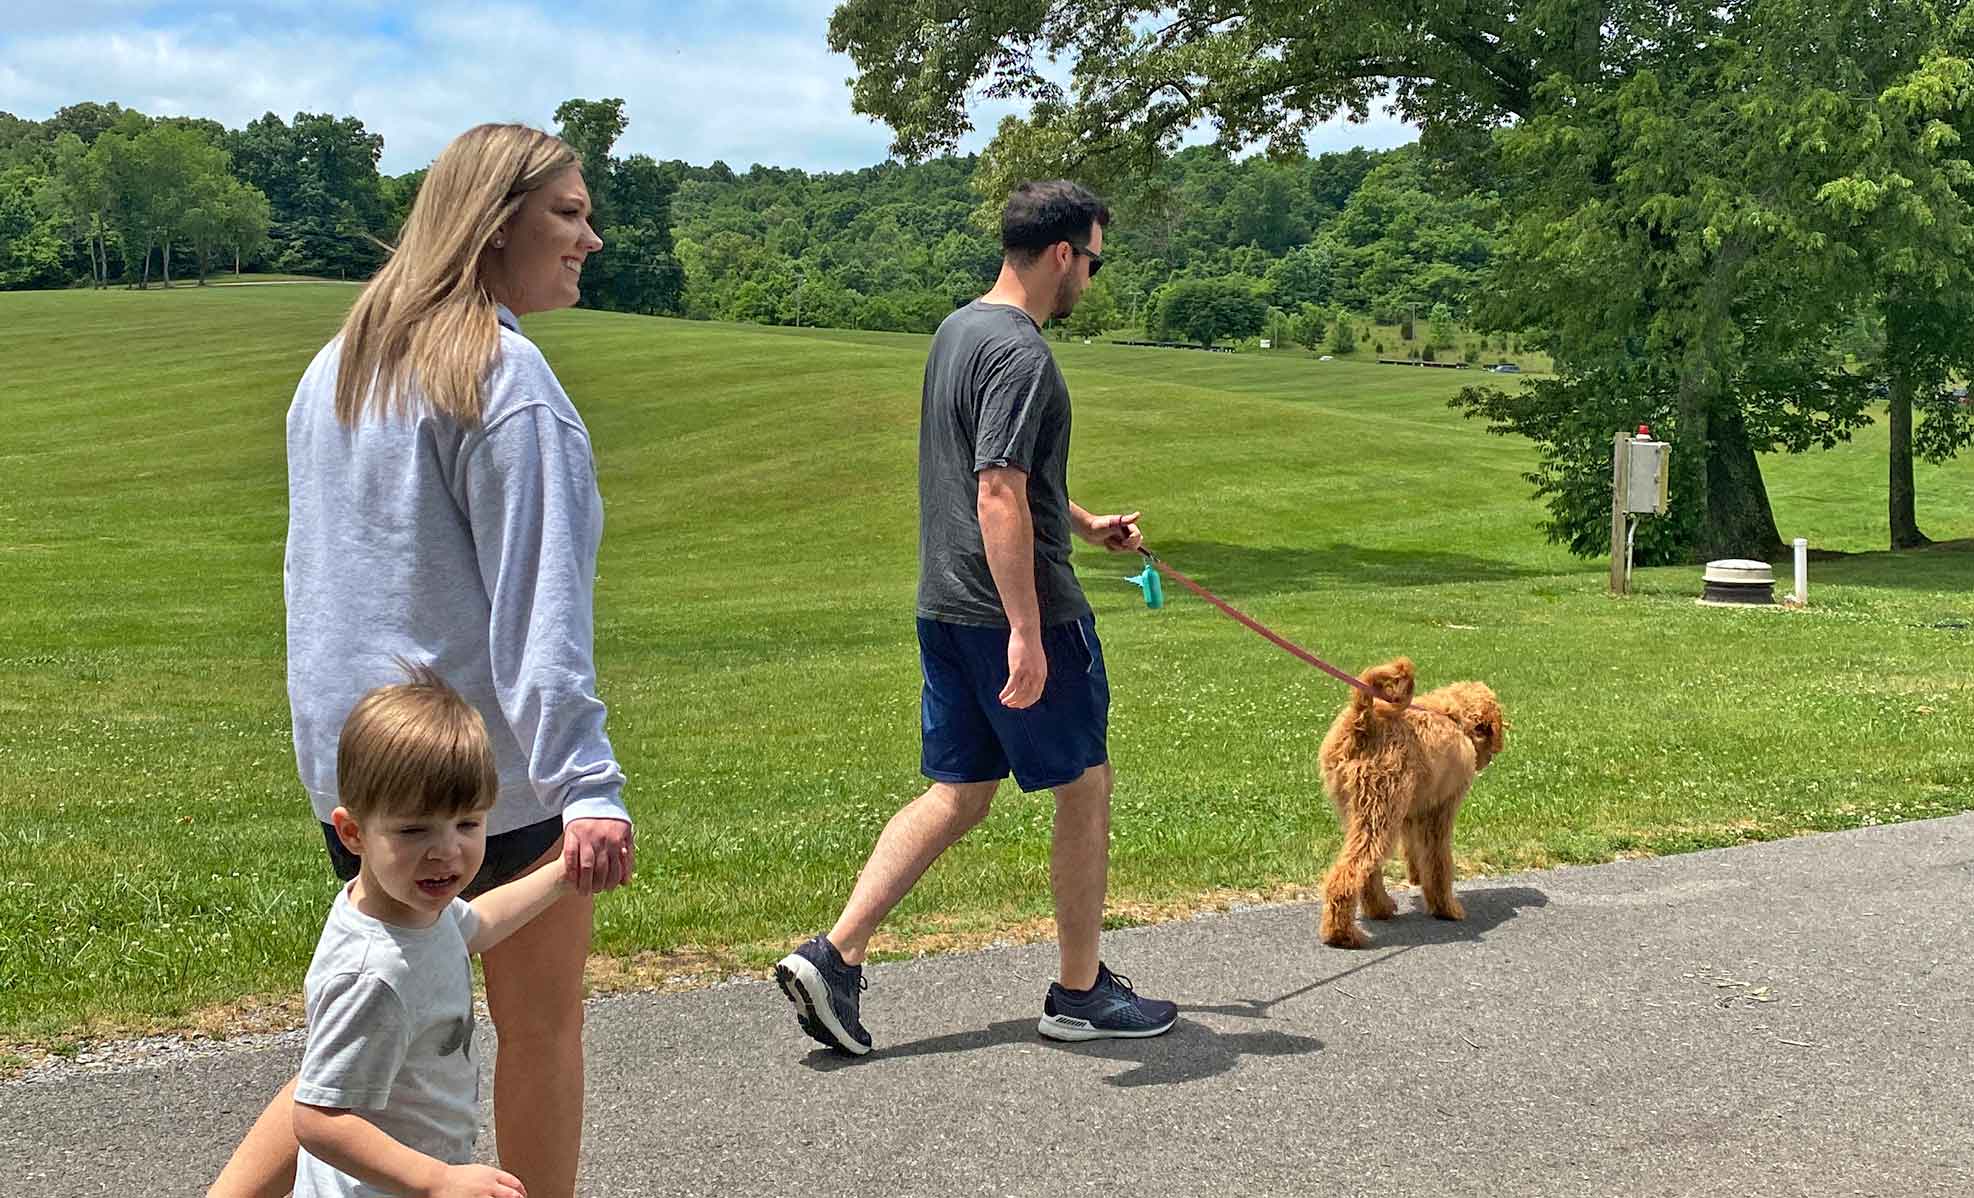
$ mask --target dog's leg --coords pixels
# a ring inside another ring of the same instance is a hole
[[[1453,893],[1452,832],[1459,805],[1457,798],[1430,813],[1422,826],[1419,864],[1422,870],[1421,890],[1427,909],[1441,919],[1460,920],[1465,918],[1465,909]]]
[[[1396,914],[1396,905],[1386,889],[1381,862],[1381,867],[1372,871],[1361,899],[1362,911],[1365,918],[1373,920],[1388,920]]]
[[[1407,820],[1403,834],[1403,852],[1407,868],[1407,878],[1410,885],[1416,887],[1421,886],[1423,876],[1422,863],[1424,859],[1422,835],[1423,827],[1415,817]]]
[[[1360,899],[1365,896],[1390,849],[1397,828],[1382,815],[1395,807],[1374,797],[1371,801],[1357,803],[1357,814],[1347,821],[1343,848],[1324,881],[1324,908],[1321,919],[1321,937],[1326,944],[1346,948],[1367,948],[1371,941],[1356,927],[1355,916]]]

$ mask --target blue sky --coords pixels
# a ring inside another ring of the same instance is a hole
[[[412,5],[322,0],[260,0],[256,3],[149,3],[138,0],[57,0],[43,5],[12,5],[0,37],[0,109],[37,120],[78,99],[112,100],[154,115],[207,115],[235,128],[266,112],[326,111],[358,117],[386,139],[382,169],[394,174],[424,166],[452,135],[482,120],[519,120],[548,128],[557,103],[571,97],[623,96],[630,122],[618,150],[707,164],[718,158],[741,170],[755,162],[814,170],[854,169],[886,158],[890,131],[849,110],[849,59],[829,52],[825,32],[834,0],[659,0],[564,0],[560,3],[439,0]],[[1411,129],[1381,116],[1365,126],[1336,123],[1311,134],[1311,150],[1394,146],[1413,139]],[[975,105],[976,132],[960,148],[979,150],[1009,105]]]

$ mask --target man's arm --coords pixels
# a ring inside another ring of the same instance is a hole
[[[311,1156],[348,1176],[387,1192],[426,1198],[524,1198],[525,1192],[519,1179],[499,1170],[477,1165],[453,1166],[404,1145],[362,1116],[348,1109],[318,1107],[298,1102],[294,1104],[294,1130],[298,1141]]]
[[[1047,679],[1047,663],[1042,647],[1039,609],[1034,576],[1034,531],[1027,496],[1027,472],[1013,467],[991,467],[978,471],[977,511],[988,565],[1010,625],[1008,657],[1009,679],[999,698],[1009,708],[1026,708],[1039,699]]]
[[[478,925],[467,946],[470,953],[480,954],[497,945],[555,903],[561,897],[578,889],[569,879],[563,858],[559,856],[529,873],[488,891],[471,901],[472,910],[478,918]]]

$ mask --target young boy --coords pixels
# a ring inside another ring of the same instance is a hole
[[[479,1116],[479,1073],[473,1055],[473,987],[469,955],[495,946],[571,890],[559,859],[469,902],[458,896],[481,867],[486,837],[484,818],[498,791],[494,756],[480,715],[429,667],[409,667],[409,681],[372,690],[358,702],[341,731],[337,760],[338,806],[332,823],[342,844],[361,859],[358,875],[336,898],[306,978],[307,1043],[294,1097],[294,1127],[300,1146],[294,1198],[369,1198],[386,1194],[454,1198],[526,1198],[521,1181],[500,1170],[471,1163]]]

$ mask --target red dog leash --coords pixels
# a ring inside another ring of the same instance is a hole
[[[1148,549],[1140,547],[1139,552],[1160,571],[1178,581],[1230,617],[1294,656],[1377,700],[1388,701],[1360,679],[1341,670],[1282,636],[1240,611],[1187,576],[1173,568]]]

